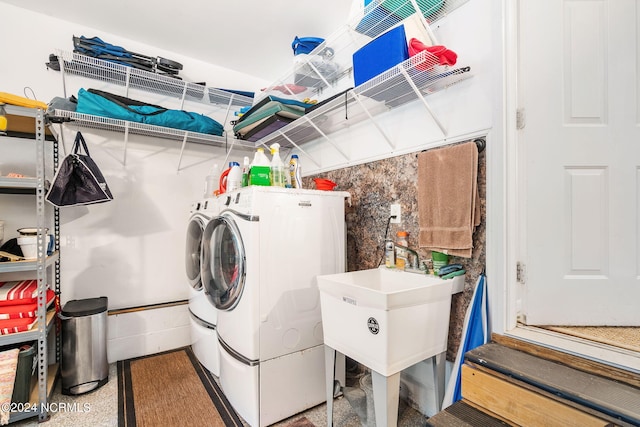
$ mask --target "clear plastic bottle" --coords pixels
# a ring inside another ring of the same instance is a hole
[[[408,253],[405,249],[401,248],[397,245],[402,245],[400,246],[408,247],[408,243],[407,238],[409,233],[405,231],[398,231],[396,234],[396,256],[395,264],[397,268],[402,269],[406,267],[407,263],[407,259]]]
[[[285,167],[280,157],[279,152],[280,145],[277,143],[273,143],[270,147],[272,157],[271,164],[271,186],[285,187],[287,182],[286,178]]]
[[[294,154],[291,157],[289,164],[289,172],[291,184],[291,188],[302,188],[301,175],[301,167],[299,161],[298,155]]]
[[[251,164],[249,178],[249,185],[258,185],[267,186],[271,185],[270,182],[270,162],[264,152],[264,149],[261,147],[257,149],[253,161]]]
[[[387,268],[391,268],[395,267],[395,246],[393,241],[389,238],[385,240],[385,265]]]
[[[217,186],[219,178],[220,173],[218,164],[214,164],[211,174],[207,175],[205,181],[205,185],[203,197],[206,198],[214,197],[217,190]]]
[[[249,169],[250,171],[249,157],[245,156],[243,160],[242,176],[241,187],[245,187],[249,185]]]

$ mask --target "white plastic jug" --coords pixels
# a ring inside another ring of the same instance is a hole
[[[238,162],[232,162],[232,166],[228,174],[227,179],[227,192],[230,192],[242,188],[242,171]]]
[[[219,184],[220,190],[220,194],[227,192],[232,191],[241,187],[242,173],[238,162],[229,162],[229,168],[227,169],[221,174]]]

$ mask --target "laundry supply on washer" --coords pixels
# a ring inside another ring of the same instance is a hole
[[[286,178],[285,167],[279,154],[279,150],[280,146],[278,143],[273,143],[270,147],[272,157],[271,164],[271,186],[286,187]]]
[[[227,186],[226,190],[229,192],[241,188],[242,184],[242,171],[238,162],[232,162],[231,168],[227,178]]]
[[[294,154],[290,158],[289,165],[290,183],[292,188],[302,188],[301,175],[301,168],[298,155]]]
[[[230,162],[228,168],[220,175],[219,186],[219,190],[221,194],[223,193],[232,191],[241,187],[242,173],[238,162]]]
[[[245,187],[249,185],[248,179],[249,181],[249,174],[250,164],[249,157],[245,156],[243,160],[242,176],[241,187]]]
[[[220,173],[219,172],[219,168],[218,164],[214,164],[211,174],[206,176],[205,181],[204,198],[209,198],[214,196],[218,191],[217,186],[219,178]]]
[[[270,183],[270,162],[265,153],[264,154],[264,149],[261,147],[257,148],[253,161],[251,164],[249,176],[249,185],[255,185],[267,186],[271,185]]]

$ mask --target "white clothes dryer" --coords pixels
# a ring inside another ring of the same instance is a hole
[[[219,347],[216,329],[217,321],[217,310],[209,301],[205,295],[201,277],[202,240],[205,227],[212,218],[219,213],[219,200],[215,198],[208,198],[193,203],[190,210],[190,215],[187,227],[185,255],[185,268],[189,286],[189,303],[191,342],[192,349],[198,360],[215,376],[219,376]]]
[[[217,329],[220,348],[220,382],[225,395],[238,413],[251,426],[266,426],[326,401],[323,339],[317,275],[343,272],[346,265],[344,205],[349,193],[341,192],[251,186],[231,193],[225,200],[219,215],[208,222],[203,239],[202,279],[207,297],[219,309]]]

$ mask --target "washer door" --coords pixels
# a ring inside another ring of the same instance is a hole
[[[208,298],[218,310],[233,310],[239,301],[244,289],[246,273],[246,259],[244,246],[237,226],[234,220],[225,214],[214,218],[207,224],[203,235],[201,277],[205,292]]]
[[[190,218],[187,228],[186,237],[185,260],[185,269],[189,284],[196,290],[198,291],[203,288],[201,280],[201,250],[203,234],[206,222],[206,218],[199,215],[195,215]]]

